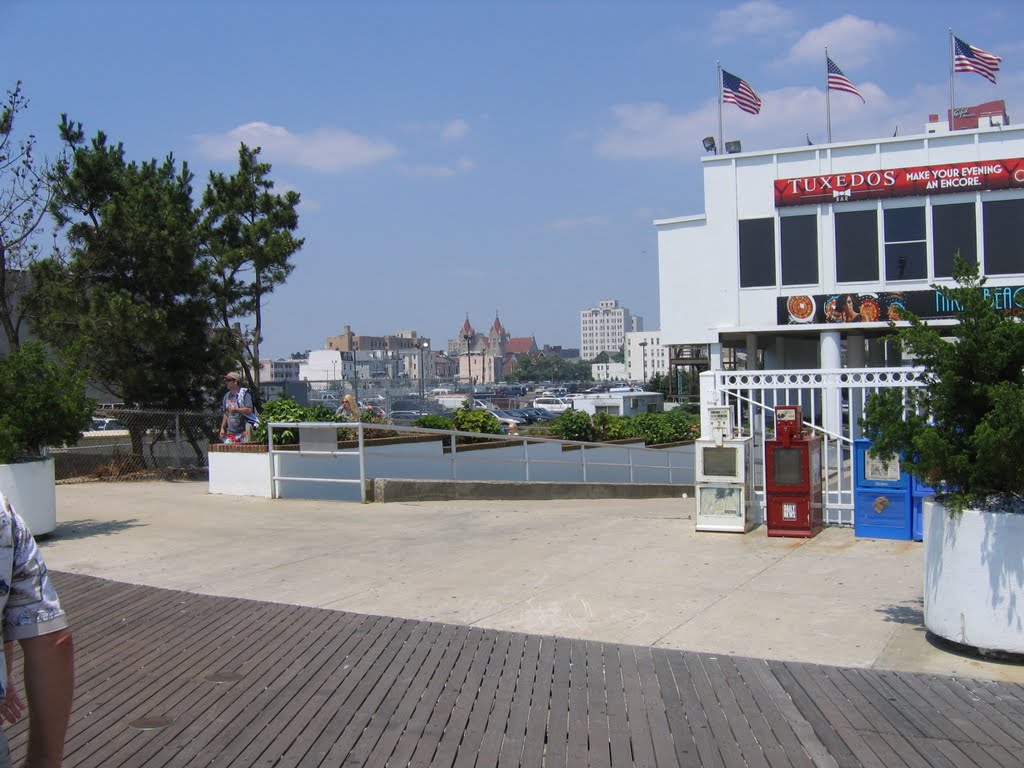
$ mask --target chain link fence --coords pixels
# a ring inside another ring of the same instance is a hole
[[[208,447],[211,441],[216,442],[221,416],[220,411],[194,412],[116,408],[103,408],[94,413],[90,430],[84,432],[75,446],[51,447],[49,453],[54,460],[56,480],[67,482],[95,479],[160,478],[206,478]]]

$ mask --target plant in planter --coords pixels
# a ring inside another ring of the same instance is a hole
[[[954,340],[945,340],[936,329],[907,312],[909,326],[898,331],[897,342],[924,368],[920,387],[903,391],[891,390],[869,397],[862,423],[866,436],[873,440],[872,453],[881,458],[901,456],[901,468],[942,493],[924,507],[925,571],[925,626],[937,635],[984,651],[1024,652],[1024,573],[1019,556],[1024,549],[1024,381],[1024,324],[1002,305],[1003,291],[986,289],[976,267],[955,258],[954,287],[934,286],[946,300],[960,306]]]
[[[56,526],[56,514],[53,461],[44,457],[44,451],[48,446],[74,445],[89,424],[94,402],[85,395],[84,376],[67,365],[48,359],[42,343],[31,341],[23,344],[0,362],[0,466],[0,487],[36,534],[47,533]]]

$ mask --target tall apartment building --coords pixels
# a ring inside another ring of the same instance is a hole
[[[581,311],[580,316],[581,347],[580,356],[582,360],[591,360],[603,352],[617,353],[622,350],[626,332],[637,332],[643,330],[643,318],[630,313],[629,309],[619,306],[618,300],[612,299],[599,300],[598,306]]]

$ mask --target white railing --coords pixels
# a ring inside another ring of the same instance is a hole
[[[763,519],[765,504],[764,473],[764,440],[774,431],[774,410],[777,405],[801,405],[805,425],[822,438],[822,462],[825,524],[853,526],[852,440],[863,435],[859,424],[868,395],[889,388],[909,389],[920,386],[921,368],[857,369],[844,368],[764,371],[715,371],[701,374],[702,434],[708,434],[707,406],[730,405],[734,407],[738,427],[744,435],[752,435],[754,439],[754,498]]]
[[[293,482],[358,486],[360,500],[366,502],[366,478],[469,480],[498,480],[522,482],[572,482],[653,483],[691,486],[694,480],[692,444],[668,449],[616,443],[592,443],[530,436],[496,435],[395,425],[354,422],[274,423],[268,424],[268,445],[272,498],[282,497],[282,484]],[[367,443],[374,431],[397,432],[401,435],[433,435],[439,439],[427,451],[413,443],[376,447]],[[299,447],[275,445],[273,435],[275,427],[299,431]],[[337,429],[355,429],[356,445],[350,448],[338,448]],[[457,438],[493,439],[501,444],[474,450],[472,445],[457,445]],[[305,459],[331,459],[335,462],[307,463]]]

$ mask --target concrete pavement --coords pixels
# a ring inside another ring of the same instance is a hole
[[[836,665],[977,677],[1024,683],[1024,665],[983,661],[933,644],[922,627],[922,544],[859,539],[848,529],[827,529],[812,540],[766,538],[763,527],[745,535],[694,532],[693,499],[426,502],[361,505],[353,503],[210,496],[202,481],[64,484],[57,488],[58,529],[40,543],[50,569],[194,592],[605,641]]]

